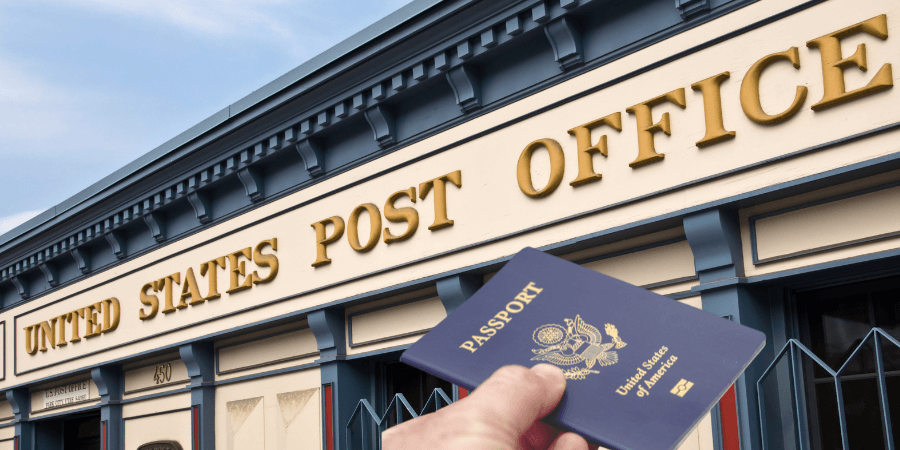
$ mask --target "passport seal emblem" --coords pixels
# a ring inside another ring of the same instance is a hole
[[[617,328],[611,324],[605,324],[605,331],[612,341],[608,343],[602,343],[603,335],[597,328],[583,321],[579,314],[574,319],[564,318],[565,327],[555,324],[548,324],[538,327],[533,333],[532,340],[542,348],[531,350],[535,355],[531,360],[544,361],[560,366],[574,366],[584,361],[586,367],[571,367],[564,370],[566,378],[578,380],[584,379],[590,374],[600,372],[592,369],[596,366],[609,366],[618,362],[618,353],[612,349],[620,349],[628,345],[619,337]]]

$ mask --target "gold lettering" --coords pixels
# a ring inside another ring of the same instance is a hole
[[[368,203],[357,206],[352,211],[348,219],[347,226],[347,236],[350,246],[356,251],[362,253],[368,252],[374,248],[378,241],[379,235],[381,232],[381,215],[379,209],[373,204]],[[358,224],[360,216],[364,210],[368,212],[370,231],[367,242],[364,246],[360,244],[358,233]]]
[[[471,341],[466,341],[459,347],[468,350],[473,353],[478,349],[474,347],[474,343]]]
[[[703,97],[706,134],[700,141],[696,142],[697,147],[702,148],[735,138],[737,132],[725,130],[724,123],[721,96],[721,83],[730,77],[730,72],[727,71],[690,85],[694,91],[700,91]]]
[[[140,320],[147,320],[155,317],[158,311],[159,303],[158,296],[151,294],[147,294],[147,289],[154,289],[154,283],[148,283],[141,287],[140,296],[140,301],[142,304],[150,307],[149,313],[146,313],[143,308],[139,309],[139,316]],[[72,313],[68,314],[71,318]]]
[[[25,349],[27,353],[33,355],[37,353],[38,349],[38,328],[35,326],[27,326],[23,328],[25,332]]]
[[[537,295],[538,294],[533,295],[529,295],[527,294],[523,291],[518,294],[515,298],[517,300],[521,301],[526,304],[529,304],[533,298],[534,299]]]
[[[56,318],[46,321],[40,323],[40,351],[45,352],[48,350],[45,344],[49,343],[51,348],[56,349]]]
[[[217,268],[226,269],[226,258],[223,256],[201,264],[200,271],[201,276],[208,276],[209,285],[209,290],[208,294],[203,300],[211,300],[220,298],[221,294],[218,292],[217,277]]]
[[[425,182],[419,185],[419,198],[424,201],[433,186],[434,190],[434,212],[435,218],[433,223],[427,229],[433,231],[452,226],[455,221],[448,219],[447,204],[446,183],[449,182],[461,189],[462,185],[461,176],[461,171],[458,170]]]
[[[622,121],[620,111],[569,130],[568,133],[576,137],[578,152],[578,176],[568,184],[575,187],[601,180],[602,175],[594,173],[593,162],[593,154],[598,153],[605,157],[608,156],[608,152],[607,135],[602,135],[599,139],[597,145],[592,145],[592,130],[603,125],[606,125],[620,132],[622,131]]]
[[[683,87],[672,91],[626,109],[627,112],[635,116],[638,129],[638,139],[639,153],[637,158],[628,165],[632,168],[636,168],[660,161],[665,157],[665,153],[657,153],[655,149],[654,136],[656,132],[662,132],[669,136],[671,135],[671,127],[669,113],[665,112],[659,122],[653,124],[652,113],[652,108],[666,102],[674,104],[683,109],[686,107],[685,91]]]
[[[772,64],[784,60],[791,62],[794,68],[800,69],[799,53],[797,47],[792,47],[786,51],[767,55],[753,65],[743,79],[740,91],[740,102],[745,115],[754,122],[763,125],[774,125],[779,124],[789,119],[799,111],[805,101],[808,91],[807,86],[798,86],[794,101],[788,109],[780,113],[773,115],[767,114],[762,108],[759,88],[761,75],[766,68]]]
[[[253,258],[254,263],[260,267],[269,267],[269,274],[265,277],[260,277],[256,270],[253,273],[253,283],[256,284],[267,283],[273,280],[277,274],[279,269],[279,263],[276,254],[266,254],[262,253],[262,249],[267,245],[272,248],[273,252],[277,251],[277,238],[273,238],[271,239],[262,241],[256,245],[254,249]]]
[[[191,305],[205,301],[206,300],[199,294],[199,287],[192,268],[188,268],[185,275],[179,302],[176,306],[177,309],[182,309],[188,306],[186,301],[189,297]]]
[[[520,155],[517,166],[517,179],[520,190],[526,195],[532,198],[543,198],[551,194],[559,185],[563,179],[565,167],[565,159],[563,151],[559,143],[552,139],[539,139],[527,145]],[[539,190],[535,189],[533,185],[531,173],[531,164],[534,151],[542,147],[548,150],[550,158],[550,176],[547,185]]]
[[[500,311],[493,317],[496,319],[503,320],[507,323],[511,321],[511,317],[509,317],[509,313],[505,311]]]
[[[173,304],[173,284],[181,284],[181,278],[180,273],[175,273],[157,281],[156,291],[164,290],[164,296],[165,306],[162,311],[163,314],[168,314],[177,310]]]
[[[481,346],[487,341],[491,338],[483,336],[477,335],[473,335],[472,338]]]
[[[835,32],[807,42],[807,47],[819,49],[821,57],[824,82],[824,94],[822,100],[810,107],[815,111],[819,111],[869,95],[889,89],[893,86],[892,71],[891,63],[884,64],[866,86],[847,92],[844,77],[844,70],[855,67],[864,72],[867,71],[867,62],[866,47],[864,43],[859,44],[855,53],[849,57],[843,59],[840,40],[860,33],[866,33],[884,41],[888,36],[886,16],[883,14]]]
[[[230,278],[230,288],[225,292],[229,294],[252,288],[253,275],[247,276],[242,284],[240,281],[240,276],[246,276],[246,270],[245,261],[240,261],[241,256],[250,261],[252,257],[251,248],[248,247],[232,253],[227,256],[229,262]]]
[[[78,309],[67,314],[67,321],[72,324],[72,330],[70,342],[74,343],[80,341],[81,339],[79,331],[79,319],[84,318],[84,309]]]
[[[344,222],[342,218],[338,216],[334,216],[322,221],[311,224],[316,232],[316,240],[317,258],[311,265],[314,267],[319,267],[323,265],[330,264],[332,260],[327,257],[327,245],[337,241],[343,235],[344,229]],[[326,237],[326,224],[332,224],[334,228],[333,232],[331,236]]]
[[[523,289],[523,293],[526,290],[530,290],[535,292],[535,294],[540,294],[538,293],[542,292],[543,288],[537,288],[534,282],[529,282],[529,284]]]
[[[86,319],[86,332],[83,338],[89,338],[100,335],[103,330],[103,324],[101,323],[97,314],[102,312],[102,303],[95,303],[83,309],[84,310]]]
[[[507,304],[505,308],[508,312],[512,313],[516,313],[521,312],[524,308],[524,304],[518,301],[512,301]]]
[[[103,314],[104,318],[103,327],[103,332],[111,331],[116,329],[120,320],[120,304],[118,298],[112,297],[103,301]]]
[[[56,318],[56,322],[58,326],[58,330],[57,346],[61,347],[67,345],[66,332],[65,325],[68,314],[64,314]]]
[[[411,207],[396,208],[394,205],[396,201],[405,196],[409,198],[412,203],[416,203],[416,191],[415,187],[410,187],[409,189],[396,192],[389,197],[384,206],[384,215],[387,220],[393,223],[400,223],[407,222],[408,226],[405,232],[399,236],[392,234],[389,228],[385,227],[383,231],[383,239],[386,244],[403,241],[412,237],[416,231],[419,223],[419,218],[418,213],[415,208]]]

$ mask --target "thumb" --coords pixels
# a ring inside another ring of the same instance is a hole
[[[519,366],[505,366],[498,370],[475,390],[467,399],[467,406],[475,415],[486,414],[483,418],[495,423],[499,420],[507,433],[517,436],[523,435],[535,422],[549,414],[559,402],[565,390],[566,380],[561,370],[553,365],[540,364],[530,369]]]

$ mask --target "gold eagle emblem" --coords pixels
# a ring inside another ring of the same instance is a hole
[[[536,355],[530,359],[534,361],[545,361],[558,366],[573,366],[585,361],[586,367],[573,367],[563,370],[567,379],[583,379],[591,373],[600,373],[596,370],[591,370],[596,366],[608,366],[614,364],[618,361],[618,354],[611,349],[620,349],[628,345],[619,337],[617,328],[611,324],[605,324],[605,332],[611,339],[611,343],[602,343],[602,333],[595,327],[583,321],[578,314],[574,320],[565,318],[566,327],[555,324],[542,325],[533,332],[533,341],[543,348],[531,350]]]

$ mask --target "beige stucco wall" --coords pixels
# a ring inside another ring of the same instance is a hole
[[[173,440],[179,442],[185,448],[191,448],[191,414],[189,410],[164,413],[147,417],[131,418],[125,418],[125,450],[136,450],[141,445],[151,442],[162,440]]]
[[[263,450],[297,450],[317,449],[321,447],[321,410],[320,373],[318,367],[296,372],[216,387],[216,448],[234,450],[251,448]]]

